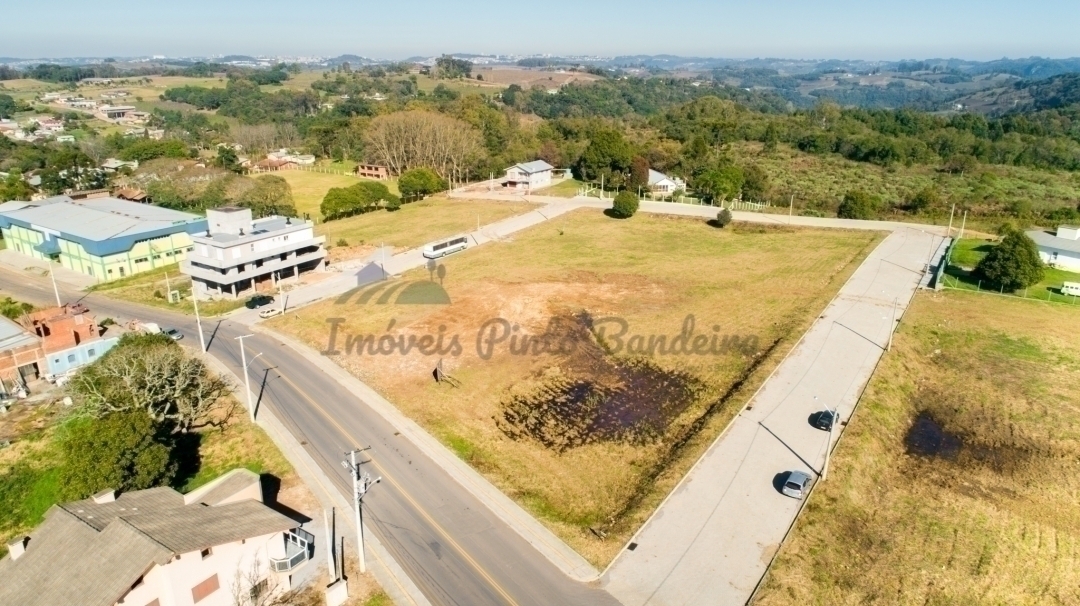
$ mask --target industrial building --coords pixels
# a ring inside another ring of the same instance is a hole
[[[39,259],[56,261],[68,269],[94,277],[100,281],[109,281],[179,262],[185,258],[192,246],[192,236],[207,231],[206,219],[197,215],[110,197],[91,198],[76,200],[68,196],[58,196],[30,202],[13,201],[0,204],[0,229],[8,249]]]

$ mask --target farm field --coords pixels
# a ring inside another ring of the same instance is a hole
[[[297,336],[317,349],[333,351],[335,361],[378,390],[598,567],[608,562],[728,422],[882,236],[878,233],[736,225],[720,231],[694,219],[639,215],[627,221],[612,220],[598,211],[582,209],[497,242],[445,259],[437,269],[410,271],[393,284],[380,283],[350,296],[308,307],[305,314],[270,320],[270,326]],[[373,355],[362,343],[386,334],[427,348]],[[431,373],[441,358],[449,381],[435,384]],[[334,344],[330,344],[329,318],[340,318]]]
[[[296,208],[300,215],[309,214],[314,219],[321,218],[320,205],[327,192],[334,187],[342,188],[351,186],[362,180],[349,174],[339,174],[347,171],[342,167],[337,166],[331,167],[320,166],[319,168],[335,172],[317,172],[306,170],[286,170],[278,171],[271,173],[286,180],[290,186]],[[396,179],[382,181],[394,195],[398,194]]]
[[[1080,384],[1080,348],[1075,335],[1080,309],[948,290],[944,293],[919,293],[901,323],[891,353],[886,354],[834,454],[828,481],[817,487],[771,569],[755,604],[1080,604],[1080,514],[1075,486],[1067,480],[1080,472],[1080,412],[1075,403]]]
[[[417,247],[438,238],[474,231],[478,223],[482,226],[533,210],[538,206],[529,203],[474,200],[449,199],[442,197],[433,197],[424,200],[403,204],[400,210],[392,212],[381,210],[318,224],[315,229],[315,234],[327,236],[327,245],[330,249],[329,260],[335,261],[362,256],[378,246],[385,244],[399,251]]]

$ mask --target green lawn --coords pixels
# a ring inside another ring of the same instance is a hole
[[[317,169],[329,172],[319,172],[308,170],[287,170],[271,173],[286,180],[290,185],[295,206],[300,215],[308,214],[314,219],[321,218],[320,205],[327,192],[332,188],[349,187],[363,180],[349,174],[355,166],[354,162],[318,164]],[[396,178],[381,182],[386,185],[392,194],[399,195]]]
[[[973,270],[978,263],[996,244],[991,240],[972,238],[963,238],[955,244],[950,257],[950,263],[946,271],[946,286],[966,290],[984,290],[983,286],[978,278],[973,275]],[[1046,267],[1043,280],[1027,289],[1013,293],[998,293],[1026,298],[1032,298],[1080,305],[1078,297],[1059,294],[1063,282],[1080,282],[1080,273],[1077,273]]]
[[[566,179],[549,187],[534,191],[538,195],[571,198],[577,196],[579,190],[585,183],[574,179]]]

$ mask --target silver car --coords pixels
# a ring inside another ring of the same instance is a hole
[[[805,472],[796,470],[790,472],[782,487],[782,493],[790,497],[798,499],[802,499],[807,492],[812,478]]]

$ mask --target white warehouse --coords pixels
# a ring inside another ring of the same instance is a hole
[[[250,209],[231,207],[207,210],[208,233],[192,237],[194,246],[180,269],[192,278],[194,295],[201,299],[222,297],[235,298],[258,292],[272,291],[278,280],[299,276],[302,272],[323,270],[326,253],[324,248],[325,236],[314,236],[312,222],[275,215],[253,221]]]
[[[1050,266],[1070,271],[1080,271],[1080,226],[1060,225],[1054,234],[1038,230],[1028,231],[1027,234],[1037,245],[1041,259]]]

